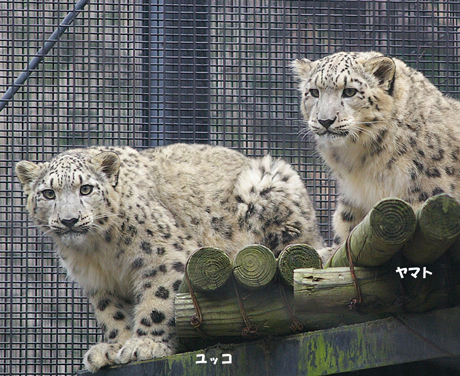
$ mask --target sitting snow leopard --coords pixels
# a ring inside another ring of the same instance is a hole
[[[444,192],[460,199],[460,102],[445,96],[421,73],[409,67],[403,61],[375,52],[364,52],[352,53],[340,52],[312,62],[306,59],[293,61],[292,66],[300,81],[301,111],[310,129],[315,135],[317,149],[331,169],[339,184],[340,195],[333,221],[337,244],[345,240],[351,231],[364,217],[379,200],[391,196],[405,199],[416,209],[431,196]]]
[[[104,366],[164,356],[174,353],[177,345],[173,301],[182,279],[187,258],[195,250],[203,246],[215,246],[233,255],[247,244],[261,243],[278,252],[291,242],[308,243],[316,248],[323,248],[323,243],[316,226],[315,213],[304,185],[299,177],[287,163],[267,156],[261,159],[250,159],[235,151],[222,147],[177,144],[138,152],[130,147],[96,147],[70,150],[45,163],[19,162],[15,168],[27,197],[27,208],[35,223],[54,240],[59,257],[68,274],[83,287],[92,304],[107,341],[91,347],[84,357],[84,363],[88,370],[95,371]]]

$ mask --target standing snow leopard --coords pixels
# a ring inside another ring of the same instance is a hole
[[[317,149],[331,169],[339,184],[340,194],[333,220],[333,226],[336,234],[335,243],[342,242],[378,201],[389,196],[403,198],[416,209],[431,196],[444,192],[460,199],[460,102],[445,96],[421,73],[409,67],[403,61],[375,52],[363,52],[353,53],[339,52],[313,62],[306,59],[293,61],[293,70],[300,79],[301,111],[316,139]]]
[[[177,345],[173,301],[182,279],[188,255],[201,246],[215,246],[233,255],[247,244],[262,243],[277,252],[291,242],[306,242],[316,248],[323,248],[323,241],[317,229],[314,211],[304,185],[299,177],[287,163],[267,156],[260,159],[250,159],[235,151],[222,147],[177,144],[138,152],[130,147],[97,147],[69,150],[44,163],[18,162],[16,172],[27,196],[27,208],[35,223],[54,240],[59,257],[69,276],[80,284],[90,299],[107,341],[91,347],[84,357],[84,364],[91,372],[108,365],[165,356],[174,353]]]

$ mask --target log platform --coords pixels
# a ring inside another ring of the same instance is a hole
[[[189,350],[200,349],[160,359],[101,370],[94,375],[122,376],[129,375],[220,376],[331,375],[345,372],[371,370],[363,376],[416,374],[422,376],[436,374],[447,376],[460,374],[460,202],[442,193],[426,201],[416,212],[404,201],[394,198],[385,199],[378,203],[337,250],[330,262],[323,269],[316,251],[308,245],[293,245],[286,248],[277,259],[268,248],[258,245],[247,246],[233,261],[221,250],[207,247],[197,250],[188,261],[186,278],[175,298],[176,326],[181,341]],[[197,315],[198,309],[203,320],[199,332],[191,324],[191,317]],[[377,367],[383,367],[383,373],[371,373]],[[408,370],[399,374],[400,368]],[[207,340],[200,338],[205,333]],[[91,375],[81,371],[80,375]]]
[[[164,358],[105,369],[92,374],[88,372],[78,372],[79,376],[212,376],[277,376],[281,375],[302,376],[332,375],[345,372],[360,371],[360,375],[428,375],[437,374],[445,376],[452,376],[460,374],[460,327],[457,322],[460,315],[460,306],[422,314],[402,315],[364,323],[310,332],[282,338],[275,337],[242,344],[222,344],[196,351],[179,354]],[[222,363],[232,360],[228,365]]]

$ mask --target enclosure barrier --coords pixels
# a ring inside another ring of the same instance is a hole
[[[402,59],[410,66],[420,71],[445,94],[459,99],[460,55],[460,2],[452,0],[438,2],[414,0],[284,1],[237,0],[189,1],[151,0],[127,1],[91,0],[0,114],[0,329],[0,375],[61,376],[74,374],[82,365],[82,357],[89,347],[104,338],[91,307],[79,286],[68,279],[56,258],[51,240],[39,233],[29,220],[21,187],[14,174],[14,165],[21,159],[42,162],[70,148],[95,145],[116,146],[126,145],[142,149],[178,142],[204,142],[233,148],[248,156],[261,156],[268,153],[286,160],[298,171],[309,191],[316,210],[320,232],[329,245],[332,241],[331,219],[337,195],[336,184],[315,151],[314,142],[299,114],[299,96],[296,82],[288,67],[292,60],[304,57],[315,60],[334,52],[375,50]],[[295,374],[300,368],[312,374],[315,361],[320,372],[344,371],[443,355],[392,320],[377,325],[364,323],[366,336],[361,336],[361,325],[353,333],[344,328],[330,333],[298,335],[295,340],[266,341],[252,347],[235,348],[233,364],[235,375],[254,374],[269,369],[272,374]],[[44,1],[2,0],[0,16],[0,93],[6,92],[64,18],[75,6],[76,0]],[[183,368],[185,374],[226,375],[228,365],[197,364],[196,353],[159,361],[166,376]],[[458,327],[449,318],[458,318],[458,311],[437,315],[442,325],[436,326],[430,338],[441,346],[448,344]],[[410,324],[426,333],[432,326],[431,315],[425,314]],[[460,260],[459,240],[448,251]],[[372,342],[372,337],[389,340],[381,345]],[[219,357],[219,349],[207,352],[210,357]],[[298,363],[292,354],[294,348],[298,350]],[[128,375],[125,366],[118,374]],[[397,332],[385,336],[396,326]],[[327,344],[327,359],[322,344]],[[392,346],[400,339],[399,347]]]

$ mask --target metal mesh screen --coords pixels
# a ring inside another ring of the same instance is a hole
[[[37,232],[26,216],[24,199],[14,172],[14,163],[22,159],[42,161],[70,147],[95,144],[116,145],[124,144],[141,148],[178,142],[205,142],[235,148],[252,157],[270,152],[289,161],[300,172],[315,202],[323,236],[331,240],[330,216],[334,209],[335,186],[315,153],[311,138],[298,136],[303,125],[299,115],[296,84],[288,68],[290,61],[299,57],[319,58],[339,50],[378,50],[401,58],[414,67],[421,70],[445,93],[458,97],[460,3],[456,1],[394,0],[357,1],[201,0],[196,1],[124,0],[92,0],[14,98],[0,114],[0,375],[61,375],[74,373],[80,366],[83,352],[101,337],[86,300],[77,286],[67,280],[55,259],[50,241]],[[0,0],[0,92],[5,92],[74,4],[70,1],[39,2],[28,0]]]

